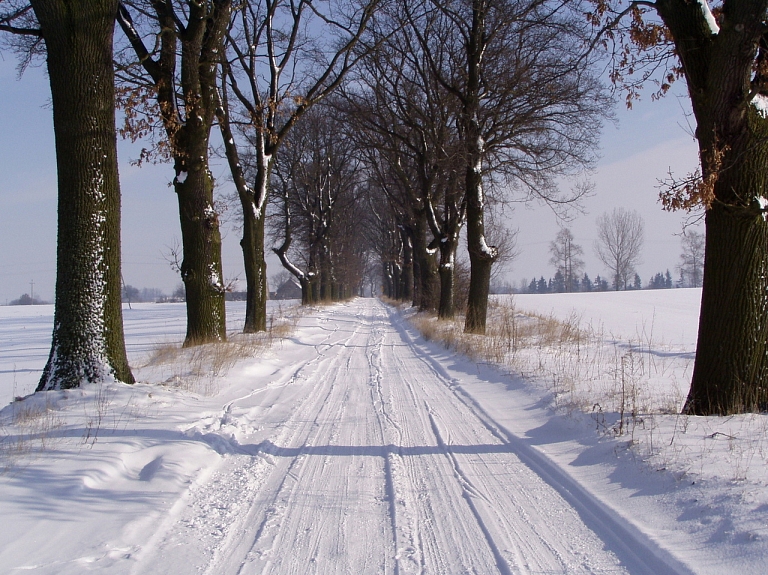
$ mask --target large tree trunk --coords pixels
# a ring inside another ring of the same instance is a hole
[[[117,0],[67,2],[63,0],[33,0],[32,5],[42,29],[47,51],[47,61],[52,96],[58,179],[58,226],[57,271],[54,326],[51,351],[37,390],[69,388],[86,383],[107,381],[114,378],[130,384],[134,381],[126,357],[122,325],[120,271],[120,197],[117,164],[112,53],[112,43]]]
[[[706,3],[689,3],[682,0],[660,0],[656,7],[672,34],[683,68],[696,121],[703,180],[695,190],[707,208],[705,262],[698,340],[691,386],[684,412],[701,415],[727,414],[768,409],[768,225],[765,208],[768,203],[768,117],[755,103],[755,92],[765,101],[768,96],[764,21],[768,4],[765,0],[727,0],[722,8],[721,28],[705,17]]]
[[[485,199],[482,181],[482,168],[485,152],[485,143],[482,137],[478,117],[478,111],[480,107],[480,67],[486,45],[485,30],[485,18],[487,7],[486,0],[472,0],[472,23],[466,47],[467,65],[467,77],[466,98],[463,108],[462,118],[466,132],[463,137],[467,153],[467,165],[465,182],[467,207],[467,242],[470,259],[470,282],[464,332],[484,334],[486,330],[487,305],[490,282],[491,268],[497,256],[497,249],[486,244],[484,225],[484,209]]]
[[[768,268],[768,224],[758,210],[737,210],[715,204],[706,214],[706,254],[697,350],[691,386],[685,408],[686,412],[694,414],[728,414],[749,411],[765,411],[768,407],[768,361],[768,312],[766,272]],[[764,181],[767,169],[757,176]]]
[[[422,311],[436,309],[439,298],[438,294],[439,282],[437,266],[434,252],[430,254],[429,245],[427,239],[428,225],[424,213],[417,213],[413,234],[414,272],[417,288],[414,299],[414,304]]]
[[[180,139],[186,153],[177,157],[175,169],[178,175],[173,183],[178,199],[183,249],[183,259],[180,266],[181,276],[185,286],[187,321],[187,330],[184,345],[191,346],[213,341],[222,341],[226,340],[225,297],[225,288],[222,274],[221,245],[218,217],[213,204],[213,181],[208,166],[208,127],[197,126],[199,134],[192,131],[193,126],[187,126],[189,142]]]
[[[484,232],[484,194],[482,186],[482,175],[479,169],[471,166],[467,171],[467,242],[470,261],[470,281],[464,332],[484,334],[486,330],[487,306],[490,283],[491,269],[497,254],[496,249],[487,245]]]
[[[412,300],[414,288],[414,262],[412,245],[410,239],[406,233],[401,230],[402,241],[403,245],[403,261],[400,273],[400,278],[399,299],[402,301]]]
[[[157,102],[174,161],[175,172],[174,185],[178,197],[183,249],[183,258],[180,269],[185,288],[187,315],[187,332],[184,345],[188,346],[226,339],[225,290],[222,271],[220,230],[213,200],[213,182],[209,167],[209,137],[217,106],[217,68],[231,9],[230,0],[216,0],[209,3],[188,2],[180,7],[171,3],[157,2],[152,3],[160,41],[158,58],[154,60],[133,24],[130,13],[124,6],[120,7],[119,24],[131,43],[139,61],[151,78],[157,91]],[[175,12],[180,8],[187,18],[185,26]],[[180,53],[181,77],[175,73]],[[178,85],[184,101],[179,102]]]
[[[690,390],[684,411],[694,414],[727,414],[768,410],[768,223],[761,202],[765,205],[768,194],[768,120],[762,117],[753,106],[748,106],[746,128],[725,142],[717,143],[701,134],[702,158],[708,157],[711,146],[726,146],[723,162],[714,190],[716,200],[706,214],[705,262],[697,350]]]
[[[261,331],[266,331],[266,304],[268,297],[268,289],[266,273],[266,263],[264,255],[264,205],[260,210],[250,197],[242,198],[244,219],[243,228],[243,236],[240,243],[243,252],[247,294],[245,323],[243,333],[255,333]]]

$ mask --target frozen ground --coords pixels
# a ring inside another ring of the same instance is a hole
[[[590,413],[564,409],[544,377],[469,361],[421,338],[401,313],[371,298],[303,313],[286,339],[254,342],[255,359],[220,358],[220,351],[178,353],[166,344],[183,336],[183,307],[145,306],[125,313],[129,356],[141,383],[41,394],[7,405],[0,414],[0,433],[4,471],[0,477],[0,570],[4,573],[208,573],[217,575],[263,573],[441,573],[565,574],[764,573],[768,547],[768,504],[763,475],[726,479],[732,466],[718,449],[728,442],[701,435],[720,421],[689,421],[675,430],[693,445],[717,443],[700,464],[692,449],[669,455],[670,467],[656,465],[657,452],[644,453],[648,437],[612,433],[609,408],[600,427]],[[51,317],[33,315],[42,308],[0,308],[0,387],[9,398],[29,392],[45,360]],[[671,322],[677,332],[668,336],[654,320],[654,340],[646,337],[646,351],[634,351],[628,319],[619,321],[605,345],[624,354],[670,353],[668,373],[675,373],[689,343],[673,341],[684,320]],[[581,302],[581,320],[596,325],[612,309],[648,306],[648,302],[587,305]],[[746,467],[764,469],[766,460],[758,423],[748,428],[755,447]],[[550,299],[540,312],[570,315],[575,303]],[[662,309],[671,292],[658,291],[650,308]],[[532,309],[554,295],[516,304]],[[546,369],[549,356],[539,350],[539,360]]]

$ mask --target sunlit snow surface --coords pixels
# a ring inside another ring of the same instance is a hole
[[[35,306],[10,306],[0,307],[0,405],[5,405],[17,396],[23,396],[33,392],[39,380],[49,353],[54,310],[52,305]],[[130,306],[124,304],[123,316],[127,351],[131,364],[139,360],[160,344],[179,344],[183,341],[186,330],[185,303],[167,303],[163,304],[137,303]],[[233,333],[242,329],[245,311],[245,302],[227,302],[227,331]],[[269,301],[270,311],[286,306],[286,302]]]
[[[0,573],[76,574],[93,572],[114,574],[393,573],[616,574],[764,573],[768,549],[768,501],[764,469],[768,455],[765,417],[686,418],[671,414],[639,414],[632,431],[618,436],[609,428],[617,416],[607,404],[599,418],[575,408],[554,392],[547,373],[565,373],[553,364],[574,355],[591,360],[614,353],[620,366],[643,355],[654,391],[673,378],[679,387],[692,360],[700,290],[660,290],[652,292],[515,297],[520,322],[526,321],[521,309],[562,318],[578,316],[584,331],[600,335],[550,354],[542,348],[529,351],[543,370],[525,375],[465,359],[419,337],[402,313],[370,298],[303,312],[290,335],[264,342],[254,356],[211,372],[195,373],[198,357],[192,349],[160,360],[163,344],[179,345],[184,333],[184,304],[140,305],[124,312],[130,362],[140,383],[44,393],[11,404],[0,412]],[[52,308],[0,308],[1,380],[8,396],[25,394],[33,386],[47,356]],[[228,305],[229,330],[239,331],[244,307]],[[584,393],[597,393],[605,372],[583,372],[595,379]]]

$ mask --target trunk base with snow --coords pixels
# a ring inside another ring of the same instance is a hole
[[[127,362],[123,334],[120,273],[120,196],[117,166],[112,55],[112,38],[117,1],[109,0],[89,3],[74,11],[64,2],[39,0],[32,4],[42,28],[47,50],[47,59],[53,106],[58,178],[58,238],[55,313],[51,352],[37,390],[77,387],[82,384],[115,379],[131,384],[134,380]]]
[[[213,206],[213,183],[207,168],[207,161],[201,161],[186,169],[192,169],[191,173],[180,172],[184,177],[177,177],[175,186],[178,197],[184,255],[180,269],[185,288],[187,315],[187,330],[184,346],[191,346],[211,342],[226,340],[225,307],[225,288],[222,277],[221,242],[217,215]],[[207,158],[207,153],[203,152],[202,158]]]

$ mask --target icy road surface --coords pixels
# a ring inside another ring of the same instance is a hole
[[[302,320],[291,358],[272,374],[269,384],[228,402],[223,409],[185,432],[228,454],[211,475],[182,498],[134,560],[132,573],[204,572],[213,575],[239,574],[416,573],[538,574],[679,573],[659,558],[665,555],[639,534],[630,532],[585,491],[535,449],[499,425],[461,390],[468,374],[437,364],[397,313],[374,299],[360,299]]]

